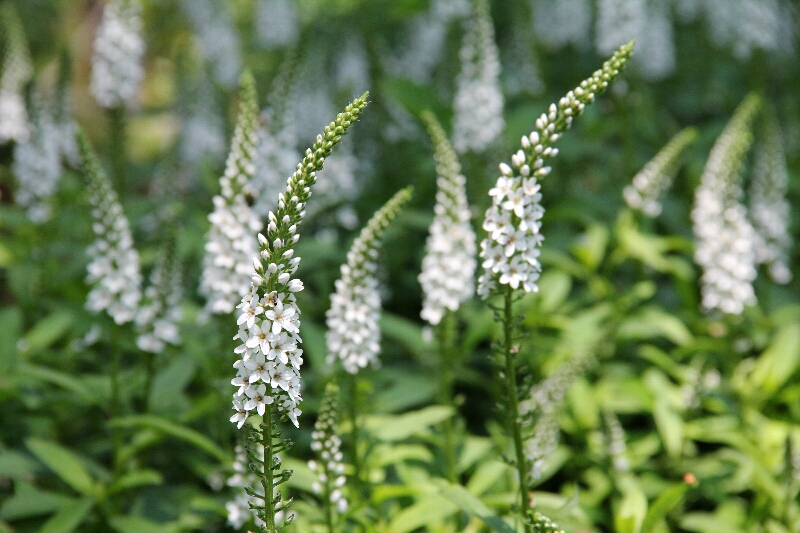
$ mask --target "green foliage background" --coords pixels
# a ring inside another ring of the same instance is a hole
[[[581,117],[560,144],[552,175],[543,184],[545,246],[540,290],[517,304],[529,336],[520,350],[535,383],[575,355],[596,354],[599,363],[571,385],[560,420],[561,440],[533,494],[536,505],[570,531],[663,532],[787,532],[800,530],[798,484],[800,436],[800,300],[797,281],[778,287],[761,273],[755,285],[760,304],[734,319],[711,318],[700,311],[689,210],[708,151],[738,103],[753,90],[776,107],[788,156],[791,201],[800,198],[800,65],[796,56],[757,51],[745,62],[712,45],[704,20],[675,25],[677,71],[659,83],[647,82],[635,69]],[[196,292],[209,211],[221,169],[210,165],[194,170],[188,186],[170,194],[153,193],[151,181],[177,175],[178,117],[187,81],[206,74],[191,47],[190,29],[175,0],[145,0],[146,77],[140,105],[128,124],[128,176],[122,196],[145,270],[152,268],[166,219],[180,227],[177,251],[185,273],[183,344],[155,358],[157,373],[148,398],[142,396],[146,367],[130,333],[107,336],[86,349],[76,344],[98,319],[83,309],[88,290],[84,281],[91,230],[80,173],[68,170],[60,183],[53,220],[37,227],[13,203],[12,147],[0,146],[0,531],[25,533],[226,531],[224,504],[231,494],[217,485],[229,475],[236,433],[229,423],[233,320],[197,322],[202,301]],[[371,104],[349,140],[371,169],[353,206],[362,223],[401,186],[415,185],[413,203],[389,229],[381,259],[385,288],[381,369],[370,374],[366,421],[370,496],[348,511],[345,531],[513,531],[514,473],[503,458],[511,449],[497,421],[495,383],[488,357],[497,329],[490,310],[476,299],[460,310],[457,380],[459,486],[444,482],[439,425],[452,413],[436,401],[437,354],[418,318],[421,298],[417,277],[434,202],[435,176],[430,144],[421,127],[414,138],[387,142],[388,105],[401,105],[414,115],[429,107],[448,125],[462,27],[450,24],[445,55],[429,86],[388,75],[380,62],[384,48],[402,39],[403,24],[428,7],[423,0],[298,0],[302,29],[298,58],[322,60],[324,75],[333,76],[333,53],[351,32],[363,35],[370,63],[371,86],[334,96],[337,107],[369,88]],[[294,531],[318,531],[321,511],[310,489],[310,430],[326,379],[324,317],[338,269],[355,234],[322,215],[304,225],[300,244],[305,365],[302,428],[286,430],[296,445],[284,463],[295,472],[289,483],[296,500]],[[71,51],[76,115],[109,167],[108,123],[88,94],[89,55],[101,3],[66,0],[17,0],[38,77],[54,80],[61,51]],[[504,138],[486,153],[462,158],[477,230],[500,162],[506,160],[545,107],[590,74],[604,60],[589,49],[551,50],[531,40],[545,90],[506,98]],[[625,209],[620,190],[675,132],[691,124],[700,130],[657,220],[642,222]],[[253,0],[231,2],[247,66],[256,75],[261,96],[267,94],[286,52],[259,49],[252,24]],[[493,1],[492,12],[501,52],[511,48],[514,24],[531,16],[528,2]],[[603,441],[603,411],[616,413],[627,433],[628,472],[614,470]],[[110,350],[123,349],[125,415],[108,422]],[[110,471],[109,423],[124,432],[123,474]],[[220,109],[231,127],[236,93],[217,86]],[[333,225],[337,236],[331,241],[319,232]],[[502,71],[507,77],[517,66],[506,60]]]

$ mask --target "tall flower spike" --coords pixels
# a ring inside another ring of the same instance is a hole
[[[248,204],[249,183],[255,170],[253,163],[258,141],[256,133],[258,114],[256,91],[254,78],[246,73],[242,78],[242,86],[240,94],[240,109],[224,173],[220,178],[221,193],[213,198],[214,210],[209,216],[211,226],[206,236],[205,255],[199,293],[206,297],[205,312],[219,314],[231,313],[244,295],[249,292],[253,257],[258,256],[258,245],[255,235],[264,227]]]
[[[276,488],[291,476],[291,471],[280,469],[279,452],[287,450],[290,443],[282,438],[277,426],[278,419],[288,419],[299,428],[301,392],[300,369],[303,362],[299,329],[300,323],[295,294],[303,289],[302,281],[292,278],[298,267],[300,258],[294,256],[294,248],[299,239],[298,228],[305,214],[305,208],[318,172],[333,149],[360,115],[367,104],[365,93],[337,115],[336,120],[325,127],[287,182],[285,191],[279,195],[277,210],[269,213],[265,235],[259,234],[260,254],[252,258],[253,266],[251,292],[242,299],[237,324],[241,327],[236,337],[241,343],[234,351],[241,358],[234,363],[238,375],[231,382],[238,389],[233,395],[234,415],[229,419],[241,428],[251,414],[261,415],[260,425],[251,427],[251,441],[260,445],[262,450],[249,448],[250,470],[260,479],[262,503],[252,503],[251,507],[258,518],[264,522],[263,532],[274,533],[293,517],[285,514],[291,500],[285,501]],[[255,487],[245,487],[249,495],[256,497],[260,493]]]
[[[462,302],[470,298],[475,292],[474,275],[477,264],[476,255],[476,237],[470,222],[470,212],[466,195],[466,179],[461,172],[461,167],[444,131],[432,113],[427,111],[421,115],[426,124],[433,143],[437,175],[437,187],[435,215],[426,244],[426,251],[419,280],[423,290],[424,297],[421,317],[432,325],[437,325],[447,310],[456,311]]]
[[[242,342],[235,352],[242,358],[233,365],[239,371],[233,383],[238,389],[234,396],[234,416],[230,419],[241,428],[251,411],[263,414],[266,406],[276,402],[280,412],[298,426],[300,394],[300,367],[302,363],[299,332],[299,310],[296,305],[294,293],[303,290],[302,281],[292,278],[301,258],[293,256],[295,243],[299,240],[298,227],[305,214],[305,207],[319,171],[332,150],[367,105],[366,93],[352,103],[327,126],[287,182],[286,191],[280,194],[276,212],[270,212],[266,235],[258,234],[262,252],[249,260],[252,276],[251,292],[243,298],[237,322],[241,328],[236,338]]]
[[[13,169],[19,183],[19,188],[16,196],[19,204],[25,207],[28,216],[33,222],[42,223],[49,219],[51,215],[50,197],[55,193],[62,170],[61,163],[61,153],[60,132],[54,120],[51,102],[46,102],[42,95],[36,92],[33,97],[33,126],[29,140],[15,145]]]
[[[308,465],[317,475],[317,479],[313,485],[313,491],[324,499],[326,508],[329,506],[340,513],[344,512],[347,508],[348,503],[342,492],[346,479],[344,475],[343,453],[340,451],[342,440],[337,434],[337,420],[339,387],[333,383],[329,383],[326,387],[324,396],[312,436],[311,448],[316,454],[318,460],[309,460]]]
[[[526,434],[526,454],[531,470],[530,475],[532,479],[540,479],[545,465],[546,459],[558,446],[560,426],[559,421],[566,393],[574,381],[596,362],[594,358],[585,356],[572,358],[564,364],[552,375],[531,389],[529,397],[520,403],[520,414]]]
[[[625,442],[626,437],[624,429],[615,413],[607,409],[604,413],[604,421],[606,429],[607,451],[615,470],[622,472],[628,471],[630,467],[630,463],[626,454],[627,447]]]
[[[140,15],[141,8],[139,0],[111,0],[104,8],[102,21],[98,27],[93,47],[92,66],[90,89],[98,104],[105,108],[114,108],[122,106],[130,106],[135,102],[144,74],[142,63],[145,47],[141,34],[142,26]]]
[[[29,137],[28,117],[23,94],[23,88],[33,75],[33,70],[23,27],[16,11],[11,3],[5,2],[0,10],[0,22],[3,28],[3,41],[5,53],[2,64],[2,75],[0,75],[0,144],[13,140],[24,143]]]
[[[754,249],[755,231],[748,220],[745,207],[742,203],[743,192],[741,172],[745,156],[752,143],[751,125],[761,105],[760,98],[751,94],[741,103],[712,148],[695,194],[695,203],[691,214],[696,238],[695,261],[704,269],[701,280],[702,304],[706,310],[717,309],[727,314],[740,314],[745,307],[757,303],[752,283],[757,274],[755,266],[756,258]]]
[[[337,359],[348,373],[355,374],[362,368],[379,365],[380,335],[378,324],[380,313],[380,299],[377,280],[375,276],[377,258],[383,232],[411,197],[412,187],[399,190],[380,210],[375,213],[353,244],[341,269],[341,278],[335,282],[335,293],[331,295],[331,307],[326,314],[327,328],[326,339],[328,352],[327,362],[332,365]]]
[[[500,66],[493,25],[487,0],[474,0],[472,17],[468,21],[460,52],[461,70],[456,81],[457,86],[454,100],[453,147],[460,153],[483,150],[498,138],[504,128],[503,109],[504,102],[499,80]]]
[[[178,345],[181,341],[178,327],[182,314],[180,306],[182,295],[182,279],[180,265],[175,256],[175,250],[174,235],[159,251],[157,260],[150,277],[150,283],[144,292],[144,297],[135,319],[138,332],[136,343],[141,350],[153,353],[161,353],[167,344]]]
[[[92,227],[97,238],[87,250],[91,260],[87,268],[88,272],[86,280],[92,287],[87,297],[86,307],[93,312],[106,311],[118,325],[134,320],[141,297],[141,276],[138,253],[134,247],[129,224],[118,198],[94,153],[85,134],[79,129],[78,134],[78,143],[83,165],[83,171],[87,180],[87,189],[93,222]]]
[[[634,177],[631,184],[625,187],[622,195],[631,209],[639,210],[649,217],[657,217],[661,212],[662,208],[659,198],[671,185],[675,174],[677,172],[679,159],[684,150],[694,142],[697,137],[697,132],[695,128],[689,127],[679,132],[660,150],[658,154],[639,171]]]
[[[755,157],[750,193],[751,218],[757,234],[755,245],[756,259],[759,263],[768,265],[770,275],[774,281],[784,284],[791,280],[792,273],[789,267],[789,250],[793,241],[788,229],[790,218],[790,205],[786,198],[788,182],[788,173],[781,133],[773,112],[767,112],[761,130],[764,136],[756,142]]]
[[[501,162],[500,169],[501,175],[489,193],[493,204],[487,209],[482,228],[489,233],[480,244],[484,271],[478,281],[478,294],[485,299],[496,289],[498,284],[507,285],[516,290],[521,287],[527,292],[539,290],[536,283],[542,270],[538,258],[543,237],[540,231],[544,210],[540,203],[541,198],[539,180],[550,173],[551,167],[545,165],[546,160],[557,155],[558,149],[552,146],[571,125],[573,118],[580,115],[586,105],[592,103],[597,95],[605,91],[609,85],[621,72],[631,55],[633,41],[619,48],[603,66],[576,88],[570,91],[536,120],[536,130],[521,139],[522,148],[511,157],[511,166]]]

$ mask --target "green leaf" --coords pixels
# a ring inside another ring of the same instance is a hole
[[[580,242],[574,245],[572,249],[573,254],[577,258],[591,271],[596,271],[601,262],[604,257],[609,238],[609,231],[604,225],[596,224],[592,224],[580,238]]]
[[[420,497],[420,500],[396,514],[391,521],[385,533],[407,533],[422,528],[426,525],[440,520],[449,516],[458,511],[458,507],[454,503],[442,496],[434,494],[425,494]]]
[[[153,522],[141,517],[133,516],[114,516],[109,521],[111,526],[120,533],[168,533],[179,530],[173,524],[165,524]]]
[[[685,483],[681,483],[663,491],[651,506],[646,515],[642,524],[641,533],[650,533],[660,521],[664,519],[668,513],[678,505],[679,505],[688,489],[689,485]]]
[[[540,290],[536,294],[540,300],[538,311],[546,314],[555,312],[567,299],[572,287],[572,278],[566,273],[559,271],[550,271],[543,274],[537,283]]]
[[[77,501],[62,508],[45,523],[39,533],[69,533],[75,530],[83,521],[94,505],[94,498],[87,496]]]
[[[493,531],[497,533],[514,533],[514,529],[493,512],[478,498],[462,486],[440,481],[441,490],[441,494],[459,507],[465,512],[480,519]]]
[[[62,480],[79,493],[91,495],[96,493],[94,481],[87,471],[79,457],[71,451],[54,442],[31,438],[26,441],[27,447],[38,459],[59,476]]]
[[[665,449],[670,456],[674,458],[681,455],[683,439],[683,420],[680,414],[672,408],[666,400],[662,398],[657,398],[653,407],[653,414],[658,431],[664,444]]]
[[[196,365],[194,357],[188,355],[179,358],[173,361],[156,375],[153,380],[149,401],[150,411],[157,413],[171,412],[176,404],[174,400],[176,394],[181,394],[192,378],[194,374]]]
[[[423,432],[428,428],[453,416],[453,408],[445,406],[432,406],[398,416],[383,415],[368,417],[366,426],[378,440],[390,442],[399,441]]]
[[[614,519],[616,531],[618,533],[641,533],[642,529],[642,525],[647,512],[647,498],[640,488],[636,487],[631,487],[624,495]]]
[[[134,415],[126,417],[112,420],[111,425],[119,427],[142,427],[156,430],[165,434],[184,441],[216,458],[221,462],[226,464],[230,462],[231,458],[217,445],[211,440],[195,430],[179,424],[172,420],[155,415]]]
[[[76,500],[65,495],[41,490],[31,484],[21,480],[14,481],[15,490],[14,495],[6,500],[0,507],[0,517],[4,520],[15,520],[50,514],[67,505],[74,503]]]
[[[761,355],[756,362],[750,378],[751,382],[750,389],[769,396],[780,388],[795,372],[800,362],[800,324],[794,323],[782,327],[777,333],[772,343]]]
[[[675,316],[656,307],[647,307],[637,311],[635,315],[624,320],[620,325],[618,332],[618,338],[626,340],[639,340],[663,337],[678,345],[687,345],[693,340],[692,334],[683,322]]]
[[[150,485],[159,485],[163,483],[163,477],[159,472],[152,470],[140,470],[128,473],[122,476],[111,484],[108,489],[108,494],[112,494],[133,488]]]
[[[23,336],[22,340],[26,353],[35,353],[41,350],[49,347],[57,341],[72,327],[75,317],[71,311],[65,310],[60,310],[52,313],[41,320]]]
[[[392,339],[404,346],[411,354],[419,357],[423,357],[430,352],[426,347],[428,343],[423,340],[421,327],[416,323],[403,317],[383,311],[379,323],[382,334],[387,338]]]
[[[80,380],[75,378],[68,374],[42,366],[26,363],[22,363],[19,367],[19,373],[29,377],[49,383],[57,385],[78,395],[87,403],[94,404],[105,407],[87,384]]]
[[[17,363],[19,358],[17,344],[22,328],[22,313],[17,307],[10,307],[0,310],[0,329],[3,333],[0,336],[0,375],[6,376],[16,370]]]
[[[16,259],[14,255],[10,249],[4,244],[0,241],[0,268],[6,268],[14,263]]]
[[[12,478],[28,476],[37,470],[39,466],[35,461],[25,454],[11,450],[0,451],[0,477],[8,477]]]

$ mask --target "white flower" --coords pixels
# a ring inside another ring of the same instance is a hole
[[[769,272],[774,281],[784,284],[790,282],[792,275],[789,260],[789,252],[792,242],[792,238],[789,232],[790,212],[790,205],[786,198],[788,182],[788,174],[781,133],[776,120],[771,116],[765,121],[763,136],[756,145],[752,179],[750,191],[750,204],[751,218],[756,231],[755,250],[757,263],[768,265]]]
[[[632,183],[623,190],[623,196],[628,205],[633,209],[640,210],[649,217],[657,217],[661,211],[661,204],[658,199],[671,185],[673,177],[677,170],[679,157],[683,152],[697,137],[697,131],[693,128],[686,128],[674,136],[663,149],[634,176]]]
[[[91,260],[87,268],[88,274],[86,280],[92,287],[87,297],[86,307],[93,312],[106,311],[118,325],[134,320],[141,297],[141,275],[139,265],[139,256],[134,246],[129,224],[117,196],[90,147],[85,135],[80,134],[79,140],[84,170],[88,181],[87,188],[93,221],[92,228],[97,238],[87,250]]]
[[[224,120],[213,94],[213,86],[203,77],[198,82],[198,86],[194,92],[194,100],[184,107],[185,111],[181,118],[182,124],[180,146],[180,154],[184,163],[188,165],[196,165],[206,160],[215,164],[225,156],[226,145]]]
[[[217,82],[226,87],[234,87],[242,72],[241,42],[231,14],[227,7],[227,3],[213,0],[181,0],[181,6],[197,36],[201,53],[209,64],[213,75]]]
[[[434,155],[437,165],[437,187],[435,215],[426,244],[426,254],[422,263],[422,270],[418,278],[423,290],[423,307],[420,316],[432,325],[438,324],[447,310],[456,311],[462,302],[474,295],[474,273],[477,265],[476,256],[476,237],[470,222],[470,213],[466,195],[466,182],[456,156],[441,127],[431,113],[424,115],[434,146]]]
[[[23,27],[14,8],[12,3],[4,3],[0,15],[0,21],[5,29],[3,42],[4,54],[0,79],[0,144],[13,140],[20,142],[27,142],[29,135],[28,117],[22,90],[33,74],[33,69]]]
[[[760,106],[760,99],[751,95],[741,104],[712,148],[695,194],[695,203],[691,214],[696,238],[695,260],[702,268],[702,306],[708,310],[717,309],[727,314],[740,314],[745,307],[757,303],[752,283],[756,276],[754,243],[756,235],[746,216],[746,208],[741,203],[743,194],[740,174],[744,157],[752,142],[750,126]]]
[[[346,263],[341,266],[341,278],[335,282],[336,291],[331,296],[331,307],[326,314],[327,324],[326,340],[328,351],[327,360],[330,365],[336,360],[340,361],[346,371],[353,374],[371,364],[377,366],[379,362],[377,356],[380,350],[380,333],[378,325],[380,314],[380,297],[378,291],[378,283],[375,275],[378,250],[383,232],[410,197],[410,189],[403,189],[385,204],[371,219],[354,242],[348,254]]]
[[[633,39],[638,39],[642,37],[646,22],[646,7],[645,0],[598,0],[597,5],[596,36],[596,48],[599,53],[604,55],[612,53],[619,46]]]
[[[134,105],[144,74],[142,59],[145,49],[141,34],[142,24],[140,17],[141,7],[138,0],[111,0],[104,8],[102,21],[98,27],[93,46],[92,67],[90,89],[98,104],[106,108]]]
[[[498,138],[504,127],[503,110],[503,97],[499,82],[500,66],[497,47],[494,40],[494,31],[487,0],[476,0],[473,13],[467,25],[460,52],[461,70],[456,81],[457,88],[454,100],[453,145],[457,152],[482,151]]]
[[[209,216],[211,224],[207,237],[200,291],[206,298],[205,312],[220,314],[230,313],[250,288],[252,272],[252,259],[259,254],[255,234],[262,229],[262,224],[249,206],[246,197],[254,170],[253,159],[258,140],[255,133],[257,117],[255,86],[251,76],[245,75],[242,81],[241,107],[224,173],[220,178],[221,194],[213,198],[214,210]]]
[[[777,49],[780,44],[778,38],[781,33],[782,15],[781,6],[778,0],[729,0],[725,2],[703,2],[712,40],[718,46],[732,46],[734,55],[741,60],[747,60],[755,48],[768,51]],[[792,21],[791,14],[787,12],[787,20]]]
[[[493,201],[484,218],[483,228],[489,234],[481,243],[481,257],[484,270],[478,281],[478,292],[484,299],[497,289],[497,284],[506,285],[515,290],[521,287],[526,292],[539,290],[536,284],[540,274],[539,249],[543,240],[540,230],[544,209],[540,204],[541,196],[538,180],[549,174],[551,168],[545,165],[545,160],[558,154],[558,149],[551,147],[571,125],[573,118],[581,114],[586,104],[591,103],[597,94],[604,91],[630,58],[632,43],[621,47],[599,70],[560,100],[557,105],[552,103],[547,112],[536,120],[536,130],[521,139],[521,149],[511,157],[511,165],[504,163],[499,164],[500,175],[495,186],[488,192]]]
[[[29,218],[36,223],[43,223],[51,217],[50,197],[55,193],[61,173],[60,132],[55,123],[52,111],[52,103],[43,101],[42,96],[37,94],[34,98],[35,112],[33,126],[29,140],[15,145],[13,169],[19,183],[16,198],[19,204],[25,207]]]

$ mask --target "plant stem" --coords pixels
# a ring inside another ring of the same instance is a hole
[[[349,406],[349,415],[352,423],[351,438],[351,453],[354,470],[353,479],[357,492],[360,493],[362,484],[361,475],[361,463],[358,451],[358,427],[357,423],[358,411],[358,383],[355,375],[349,375],[349,393],[350,399]]]
[[[112,326],[112,340],[113,344],[110,373],[111,386],[110,415],[112,421],[120,416],[120,393],[119,378],[121,363],[121,349],[118,343],[118,334],[119,330],[116,326]],[[121,439],[120,428],[113,424],[111,428],[112,446],[112,459],[114,479],[118,478],[121,472],[120,456],[121,446]]]
[[[275,522],[274,477],[274,457],[272,436],[273,430],[273,419],[272,404],[266,406],[264,417],[262,419],[261,430],[261,434],[263,449],[263,474],[261,478],[262,487],[264,492],[264,503],[266,516],[263,517],[265,522],[265,531],[268,533],[276,533]]]
[[[336,533],[334,529],[333,512],[331,498],[332,490],[331,486],[335,477],[333,477],[332,472],[327,472],[327,467],[324,467],[326,472],[327,478],[325,482],[324,498],[325,516],[328,533]]]
[[[439,347],[440,373],[440,402],[444,405],[455,409],[453,398],[453,376],[452,367],[454,363],[455,321],[455,313],[447,311],[436,329]],[[444,449],[447,479],[453,483],[457,483],[457,477],[454,436],[454,415],[443,421]]]
[[[527,458],[524,453],[518,410],[516,366],[516,355],[518,350],[513,344],[513,290],[510,286],[506,286],[504,294],[504,314],[503,318],[504,334],[504,343],[503,348],[505,360],[506,393],[507,403],[507,413],[510,432],[513,436],[516,455],[516,462],[519,478],[520,505],[521,515],[526,533],[532,533],[532,528],[527,522],[527,517],[530,507],[528,488],[526,481],[529,471]]]

